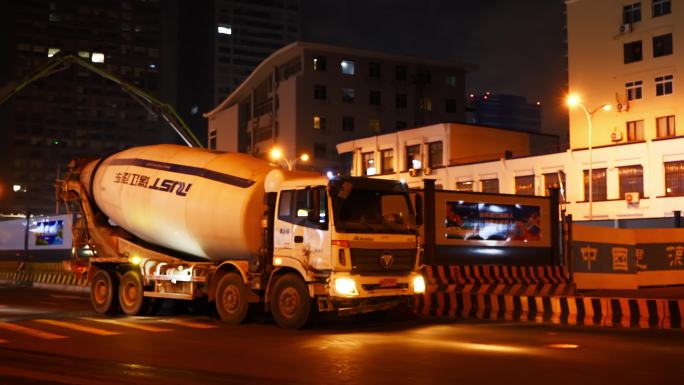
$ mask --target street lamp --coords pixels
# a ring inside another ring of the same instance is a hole
[[[285,157],[282,150],[277,147],[273,147],[270,152],[270,158],[275,162],[284,161],[289,171],[293,171],[298,161],[302,161],[305,162],[309,160],[309,154],[303,153],[297,158],[291,160]]]
[[[595,113],[600,110],[607,111],[611,110],[611,104],[604,104],[590,110],[583,104],[578,95],[569,95],[566,101],[567,105],[572,108],[573,107],[580,106],[586,117],[588,125],[588,140],[589,162],[589,170],[588,177],[589,183],[588,187],[589,203],[589,220],[592,220],[593,216],[593,169],[592,146],[592,120]]]

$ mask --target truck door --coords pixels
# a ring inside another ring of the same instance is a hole
[[[279,195],[277,215],[274,225],[274,256],[290,259],[287,265],[298,265],[306,270],[314,269],[319,270],[331,269],[330,253],[330,235],[328,229],[328,221],[329,217],[326,192],[323,187],[311,189],[283,190]],[[312,207],[314,199],[318,201],[317,207]],[[318,217],[311,212],[318,210]]]

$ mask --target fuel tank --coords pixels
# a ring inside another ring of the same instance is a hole
[[[207,260],[246,259],[258,252],[261,245],[261,219],[267,209],[264,200],[264,179],[275,167],[267,162],[241,153],[223,153],[175,145],[154,145],[128,149],[88,164],[81,174],[81,181],[97,206],[112,222],[145,241]]]

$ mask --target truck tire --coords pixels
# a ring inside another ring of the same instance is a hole
[[[144,289],[141,278],[139,273],[133,270],[128,270],[123,276],[119,284],[118,297],[120,306],[125,315],[134,316],[145,311],[150,301],[143,296]]]
[[[233,272],[229,272],[221,277],[217,286],[215,299],[217,311],[222,321],[233,324],[240,324],[246,320],[249,308],[247,300],[247,289],[240,274]]]
[[[112,314],[117,312],[119,308],[118,304],[116,278],[112,274],[105,270],[98,270],[93,277],[91,281],[90,299],[95,311],[101,314]]]
[[[312,311],[312,304],[306,284],[301,278],[294,274],[285,274],[275,282],[270,302],[270,306],[271,312],[277,324],[282,327],[293,329],[300,329],[306,326],[310,319]]]

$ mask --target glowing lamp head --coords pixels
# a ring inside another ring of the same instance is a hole
[[[567,106],[571,107],[575,107],[579,105],[581,101],[578,95],[572,94],[567,97],[566,102]]]
[[[609,111],[613,108],[612,107],[610,104],[606,104],[602,106],[602,109],[605,111]]]
[[[308,154],[307,153],[303,153],[299,158],[300,160],[305,162],[309,160],[310,158]]]
[[[277,147],[275,147],[271,149],[270,154],[270,158],[273,160],[278,160],[282,158],[283,157],[283,153],[281,149]]]
[[[424,277],[421,275],[417,275],[413,280],[413,285],[414,293],[419,294],[423,293],[426,291],[426,287]]]
[[[130,262],[134,265],[139,265],[142,261],[142,259],[138,256],[134,256],[130,258]]]

